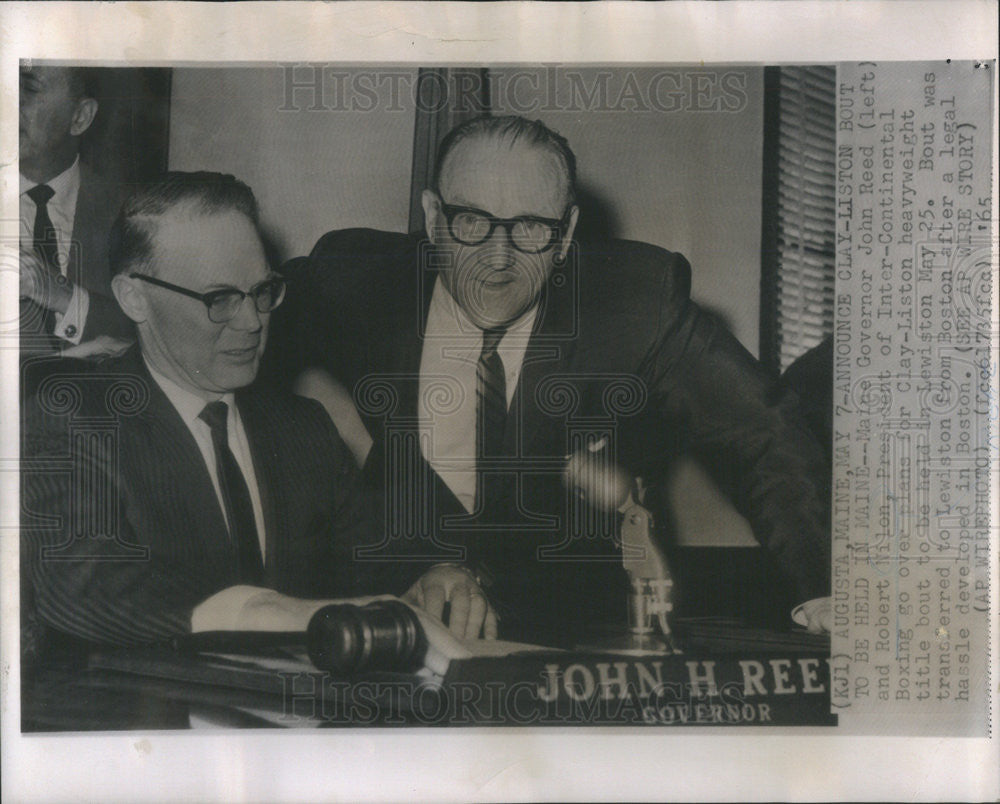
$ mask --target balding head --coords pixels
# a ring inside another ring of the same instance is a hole
[[[509,326],[538,303],[543,289],[554,268],[565,261],[579,213],[574,203],[575,159],[565,140],[539,123],[515,117],[481,118],[463,123],[446,137],[441,146],[434,189],[425,190],[422,198],[427,234],[434,246],[440,281],[474,326],[484,330]]]
[[[481,116],[467,121],[457,126],[448,133],[439,146],[436,160],[433,189],[440,191],[442,179],[448,169],[448,164],[453,153],[463,142],[474,140],[489,140],[499,148],[513,149],[518,147],[531,146],[550,153],[559,167],[559,178],[564,194],[564,202],[567,206],[575,201],[576,169],[576,158],[566,139],[539,121],[516,116]]]

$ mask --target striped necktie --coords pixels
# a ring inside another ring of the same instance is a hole
[[[483,344],[477,366],[476,452],[477,470],[484,494],[484,505],[478,507],[488,511],[488,503],[495,480],[489,484],[484,481],[483,462],[502,454],[507,414],[507,399],[504,367],[497,348],[507,329],[502,328],[486,329],[483,334]]]

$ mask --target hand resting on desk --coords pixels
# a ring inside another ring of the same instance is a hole
[[[498,632],[497,617],[472,572],[468,569],[459,565],[443,564],[431,568],[402,596],[404,601],[422,609],[436,619],[443,619],[445,603],[450,603],[448,627],[452,635],[460,639],[477,639],[481,633],[484,639],[495,640]]]
[[[438,565],[429,570],[402,596],[405,601],[424,610],[437,619],[443,619],[446,604],[450,605],[448,628],[458,639],[475,639],[481,635],[486,639],[497,639],[496,615],[471,571],[456,565]],[[318,401],[325,409],[354,456],[359,467],[363,467],[374,442],[358,413],[350,392],[327,372],[319,368],[306,369],[297,379],[294,388],[295,393]]]

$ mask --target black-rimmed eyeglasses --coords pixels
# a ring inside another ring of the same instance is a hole
[[[557,243],[567,223],[571,206],[561,220],[534,216],[520,216],[508,219],[496,217],[486,211],[477,208],[447,204],[442,201],[441,207],[447,222],[449,233],[459,243],[470,246],[478,246],[490,239],[498,225],[506,230],[509,241],[514,248],[524,253],[535,254],[547,251]]]
[[[224,288],[203,293],[198,292],[140,273],[131,273],[130,277],[176,292],[201,301],[206,307],[209,319],[215,323],[227,323],[237,315],[244,301],[248,296],[252,298],[258,313],[269,313],[281,304],[285,296],[286,280],[281,277],[272,277],[255,285],[245,292],[232,288]]]

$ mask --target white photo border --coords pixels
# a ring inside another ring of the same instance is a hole
[[[22,736],[19,732],[17,601],[17,415],[3,415],[0,460],[0,543],[2,550],[3,793],[11,800],[349,800],[808,799],[994,799],[998,794],[998,741],[992,739],[874,738],[819,736],[818,730],[775,736],[755,730],[746,737],[724,732],[669,733],[620,730],[516,729],[433,731],[333,731],[325,733],[214,733],[203,735],[145,732],[100,735]],[[100,64],[140,64],[304,62],[451,64],[568,63],[827,63],[860,60],[992,59],[997,53],[997,3],[993,0],[945,2],[724,2],[720,3],[306,3],[7,3],[0,7],[1,167],[4,219],[15,203],[17,68],[20,57],[80,60]],[[4,413],[16,410],[17,353],[0,353],[0,388]],[[14,300],[5,293],[0,313],[10,315]],[[999,678],[996,653],[991,658],[991,685]],[[994,525],[991,561],[996,579],[997,547]],[[997,131],[996,84],[994,80],[993,125]],[[993,583],[990,603],[997,612],[998,593]]]

